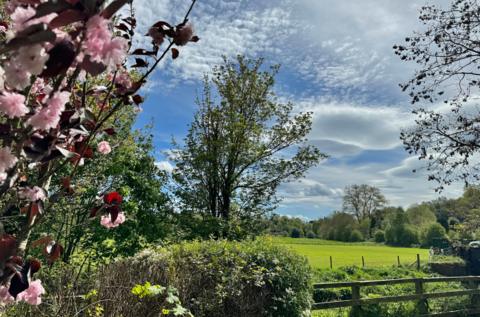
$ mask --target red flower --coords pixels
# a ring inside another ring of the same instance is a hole
[[[111,192],[104,195],[104,201],[106,204],[113,205],[118,205],[122,203],[123,199],[121,195],[117,192]]]

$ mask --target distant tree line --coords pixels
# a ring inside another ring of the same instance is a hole
[[[399,246],[446,247],[454,241],[465,242],[480,239],[480,186],[468,186],[461,197],[453,199],[442,198],[413,205],[406,209],[400,207],[386,206],[386,200],[378,189],[365,185],[354,185],[346,188],[345,193],[343,210],[334,212],[329,216],[315,220],[306,221],[298,218],[277,215],[273,215],[266,221],[268,234],[294,237],[317,238],[348,242],[373,241],[395,246]],[[367,206],[363,199],[370,199],[375,195],[377,204],[366,212],[352,206]],[[358,196],[357,188],[362,192],[363,198]],[[373,195],[365,194],[369,189]]]

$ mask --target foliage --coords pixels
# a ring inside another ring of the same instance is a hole
[[[293,107],[291,103],[284,104],[278,102],[273,93],[274,78],[278,71],[278,66],[271,67],[270,71],[262,71],[262,59],[252,60],[239,56],[236,63],[225,60],[223,64],[214,68],[212,78],[205,78],[203,95],[197,100],[198,108],[182,147],[177,145],[172,158],[176,165],[174,172],[175,187],[174,191],[178,198],[178,207],[183,213],[204,215],[221,219],[219,227],[210,233],[216,236],[229,237],[231,219],[253,233],[251,226],[257,219],[275,206],[278,200],[276,193],[278,187],[281,183],[295,180],[304,175],[306,171],[325,157],[317,148],[306,143],[312,123],[312,113],[292,113]],[[215,96],[220,100],[215,103]]]
[[[311,295],[310,269],[305,259],[280,247],[271,244],[265,241],[245,242],[220,241],[187,242],[151,251],[145,251],[132,258],[117,261],[106,267],[100,274],[100,297],[104,299],[115,299],[114,304],[105,303],[105,312],[109,312],[110,316],[123,314],[127,316],[138,315],[154,310],[156,303],[148,301],[136,303],[131,298],[132,294],[124,289],[111,286],[120,285],[127,287],[133,283],[142,285],[145,281],[178,289],[179,298],[194,316],[233,316],[304,316],[310,307]]]
[[[444,185],[457,181],[464,181],[468,183],[477,183],[479,179],[478,164],[475,159],[479,149],[478,137],[480,132],[477,124],[478,114],[475,108],[476,100],[479,90],[479,75],[476,63],[480,54],[477,48],[478,33],[480,26],[477,16],[480,7],[477,0],[455,0],[445,10],[435,4],[423,6],[420,13],[420,19],[423,24],[422,30],[405,39],[405,43],[394,46],[395,52],[403,60],[416,62],[420,67],[406,84],[401,85],[404,91],[408,91],[413,104],[428,103],[435,105],[417,107],[413,112],[417,117],[415,126],[402,132],[401,137],[408,152],[418,154],[420,159],[427,161],[428,179],[438,182],[438,189],[443,189]],[[442,107],[434,106],[443,103]]]
[[[299,238],[303,237],[303,234],[300,229],[296,228],[293,228],[290,235],[293,238]]]
[[[404,212],[397,212],[390,216],[389,222],[385,230],[385,243],[396,246],[410,246],[419,242],[418,238],[418,234],[410,224],[406,215]]]
[[[437,223],[432,223],[427,229],[424,237],[422,243],[423,246],[429,247],[433,247],[444,248],[447,243],[448,246],[448,240],[446,234],[446,230],[441,225]]]
[[[370,225],[374,225],[374,215],[377,210],[386,204],[386,199],[378,188],[365,184],[355,185],[347,186],[344,191],[343,202],[343,210],[353,214],[359,222],[365,219],[370,219]],[[370,229],[368,234],[370,237]]]
[[[352,231],[350,235],[349,241],[354,242],[359,242],[364,240],[364,238],[361,232],[360,231],[355,229],[355,230]]]
[[[175,288],[171,287],[164,287],[160,285],[153,285],[149,282],[145,282],[143,285],[139,284],[135,285],[131,290],[132,294],[142,299],[147,297],[154,298],[158,303],[158,301],[162,302],[162,307],[158,315],[156,311],[154,316],[167,316],[171,314],[175,316],[185,316],[194,317],[187,309],[183,307],[178,296],[178,292]],[[160,299],[158,298],[163,295],[164,299]]]
[[[195,1],[193,1],[183,20],[175,27],[161,20],[150,27],[148,34],[152,41],[146,48],[132,49],[132,38],[135,33],[136,24],[131,1],[123,0],[104,1],[77,0],[73,1],[10,1],[4,8],[11,21],[2,21],[2,28],[9,31],[8,39],[2,35],[0,41],[0,244],[0,288],[3,294],[2,304],[12,300],[9,296],[36,295],[28,301],[33,305],[39,305],[44,291],[39,280],[33,280],[33,275],[40,271],[41,261],[25,257],[29,246],[35,254],[41,252],[50,266],[63,255],[68,260],[78,244],[89,240],[99,230],[85,230],[82,226],[93,223],[86,218],[100,218],[100,224],[109,229],[117,227],[126,220],[125,210],[146,206],[128,198],[141,196],[140,192],[130,195],[128,189],[141,191],[136,171],[130,174],[111,165],[107,176],[100,173],[105,170],[91,166],[96,159],[111,153],[113,147],[121,146],[121,140],[115,138],[118,121],[124,121],[118,125],[126,131],[143,99],[138,93],[158,64],[171,52],[173,60],[178,57],[179,47],[198,40],[187,20]],[[133,246],[123,246],[125,250],[139,248],[137,231],[131,229],[132,238],[125,230],[123,237],[128,237]],[[150,175],[146,187],[158,184],[157,175]],[[115,16],[127,2],[130,6],[123,16]],[[145,216],[149,216],[156,204],[150,200]],[[135,150],[150,158],[142,144]],[[135,56],[135,64],[127,64],[127,56]],[[64,212],[67,207],[91,208]],[[156,195],[160,204],[165,204],[162,195]],[[67,250],[58,240],[67,241]],[[116,182],[121,174],[122,188]],[[147,162],[145,169],[155,172]],[[142,212],[136,212],[136,216],[142,217]],[[110,145],[109,140],[119,143]],[[33,232],[41,227],[42,232]]]
[[[385,232],[382,230],[377,230],[374,235],[374,241],[377,243],[381,243],[385,242]]]

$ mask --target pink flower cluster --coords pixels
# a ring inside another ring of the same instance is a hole
[[[27,188],[29,187],[24,188],[19,191],[19,196],[21,199],[25,199],[30,201],[32,202],[36,202],[40,200],[44,201],[47,197],[45,192],[46,191],[41,188],[37,186],[32,187],[34,188]]]
[[[25,104],[25,96],[16,93],[12,93],[4,91],[2,95],[0,95],[0,111],[10,118],[21,117],[30,111]]]
[[[84,53],[90,56],[91,61],[104,64],[110,69],[122,64],[126,57],[126,53],[128,48],[128,43],[126,39],[119,37],[113,37],[111,30],[109,28],[109,20],[105,19],[98,14],[87,21],[86,41],[84,43]]]
[[[42,285],[40,280],[34,280],[29,283],[29,287],[24,291],[17,295],[17,302],[23,301],[31,305],[40,305],[42,301],[41,299],[41,295],[45,294],[45,290]],[[0,304],[7,304],[12,303],[16,300],[8,293],[8,287],[0,286]]]
[[[8,147],[2,147],[4,148],[0,148],[0,183],[4,182],[7,177],[7,171],[15,166],[18,160],[11,152],[10,148]]]
[[[112,221],[111,214],[103,215],[102,215],[100,223],[103,226],[107,228],[113,228],[117,227],[124,222],[125,222],[126,218],[124,213],[123,212],[119,212],[117,217],[113,223]]]
[[[111,147],[108,141],[100,141],[97,147],[98,152],[99,152],[104,155],[111,153]]]
[[[42,108],[27,121],[27,123],[36,129],[43,130],[48,130],[57,126],[59,122],[61,113],[65,110],[65,105],[69,100],[70,96],[70,92],[65,91],[54,93],[52,97],[47,100],[47,106]]]

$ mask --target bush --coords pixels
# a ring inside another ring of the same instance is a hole
[[[297,228],[293,228],[291,232],[291,237],[294,238],[299,238],[303,236],[303,234],[301,230]]]
[[[422,241],[423,246],[428,247],[433,247],[444,248],[448,245],[448,241],[445,228],[441,225],[437,223],[434,223],[428,227],[425,233],[424,241]]]
[[[351,232],[349,240],[351,242],[359,242],[364,240],[362,233],[358,230],[356,229]]]
[[[390,245],[399,246],[404,246],[408,247],[418,243],[418,235],[416,231],[412,227],[408,225],[404,225],[397,227],[389,225],[385,231],[385,242]]]
[[[382,243],[385,242],[385,232],[382,230],[377,230],[374,235],[374,241],[378,243]]]
[[[317,238],[316,234],[312,231],[308,231],[306,237],[310,239],[312,239]]]
[[[105,302],[105,316],[147,316],[160,308],[155,301],[137,301],[129,291],[134,284],[142,284],[148,281],[153,284],[175,287],[178,291],[181,302],[195,317],[246,316],[261,316],[296,317],[305,316],[310,308],[311,300],[311,272],[306,259],[295,254],[290,251],[262,240],[253,242],[231,242],[223,241],[187,242],[151,251],[145,251],[134,257],[112,263],[100,273],[99,295]],[[112,303],[109,299],[116,299]]]

